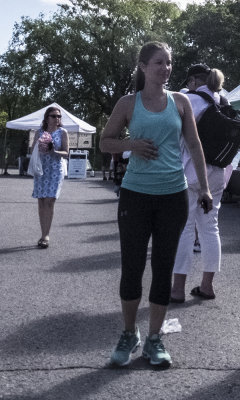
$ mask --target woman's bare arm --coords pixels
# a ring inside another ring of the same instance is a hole
[[[69,138],[67,130],[63,129],[62,130],[62,143],[61,150],[57,150],[53,149],[54,153],[54,154],[58,154],[59,156],[67,158],[68,157],[69,149]]]
[[[134,139],[126,140],[119,140],[121,133],[125,127],[127,127],[130,121],[134,106],[135,100],[135,95],[128,95],[123,97],[119,100],[114,108],[112,113],[107,123],[101,136],[100,143],[100,149],[102,152],[115,153],[121,153],[125,151],[131,151],[140,157],[147,160],[157,158],[158,152],[156,147],[151,140],[144,139],[132,140]]]
[[[36,131],[34,137],[33,142],[31,148],[31,152],[30,150],[31,154],[32,154],[34,147],[36,143],[39,138],[39,131]]]

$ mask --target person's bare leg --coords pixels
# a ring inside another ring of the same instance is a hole
[[[44,210],[44,200],[46,199],[42,198],[39,198],[38,201],[38,208],[39,218],[41,230],[41,236],[42,234],[41,238],[43,239],[44,226],[45,215]]]
[[[211,296],[215,294],[214,292],[213,285],[214,272],[203,272],[202,283],[201,281],[200,291],[206,294]]]
[[[49,234],[53,218],[54,212],[55,198],[46,198],[44,204],[44,223],[43,234],[42,238],[46,240],[49,240]]]
[[[38,206],[40,223],[42,235],[42,239],[47,240],[49,240],[49,234],[52,222],[54,211],[55,198],[41,198],[43,199],[38,199]]]
[[[126,330],[130,332],[135,332],[136,324],[136,319],[138,307],[140,302],[141,298],[138,299],[129,301],[121,300],[123,316],[124,319],[125,329]]]
[[[150,338],[153,334],[157,334],[159,333],[161,328],[166,314],[167,308],[167,306],[159,305],[154,303],[150,303],[150,312],[149,331],[149,336]]]
[[[172,298],[180,300],[185,299],[185,286],[187,274],[181,274],[175,273],[174,276],[173,282],[173,286],[171,292],[171,296]]]

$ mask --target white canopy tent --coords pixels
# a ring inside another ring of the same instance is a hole
[[[231,104],[236,110],[240,110],[240,85],[237,86],[237,87],[227,94],[227,96],[226,96],[228,100]]]
[[[240,85],[238,86],[230,92],[227,95],[227,97],[230,102],[239,101],[240,99]]]
[[[221,95],[227,97],[228,95],[228,91],[223,88],[222,88],[220,92],[218,93]]]
[[[10,129],[23,130],[36,130],[40,128],[43,118],[45,112],[48,107],[56,107],[61,110],[62,120],[63,127],[70,132],[75,132],[87,134],[92,134],[96,133],[96,128],[81,120],[73,115],[62,107],[56,103],[53,103],[37,111],[25,116],[18,119],[7,122],[6,127]]]
[[[62,124],[64,128],[68,130],[69,136],[69,146],[72,148],[77,148],[81,147],[86,148],[92,148],[92,135],[96,133],[96,128],[87,123],[73,115],[55,102],[39,110],[28,115],[22,117],[15,120],[9,121],[6,124],[6,128],[8,129],[21,130],[29,131],[29,146],[31,146],[35,132],[34,131],[38,130],[41,126],[46,109],[50,107],[57,107],[61,111],[62,119]],[[6,130],[5,134],[3,151],[5,154],[6,142],[7,130]],[[79,146],[79,142],[81,139],[81,146]]]

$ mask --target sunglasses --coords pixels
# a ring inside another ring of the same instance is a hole
[[[57,115],[49,114],[49,116],[55,119],[55,118],[59,118],[59,120],[62,116],[61,115]]]

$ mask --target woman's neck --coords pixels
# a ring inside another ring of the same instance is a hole
[[[143,105],[148,111],[155,112],[160,112],[164,110],[167,106],[167,95],[165,90],[161,87],[161,90],[158,86],[158,90],[148,90],[148,86],[147,88],[143,87],[145,88],[141,91],[141,98]]]
[[[145,84],[145,85],[142,91],[142,96],[146,98],[152,99],[161,97],[162,96],[164,97],[166,94],[166,92],[163,86],[164,85],[157,85]]]
[[[57,130],[58,128],[58,126],[54,125],[55,126],[48,125],[47,130],[48,133],[51,133]]]

